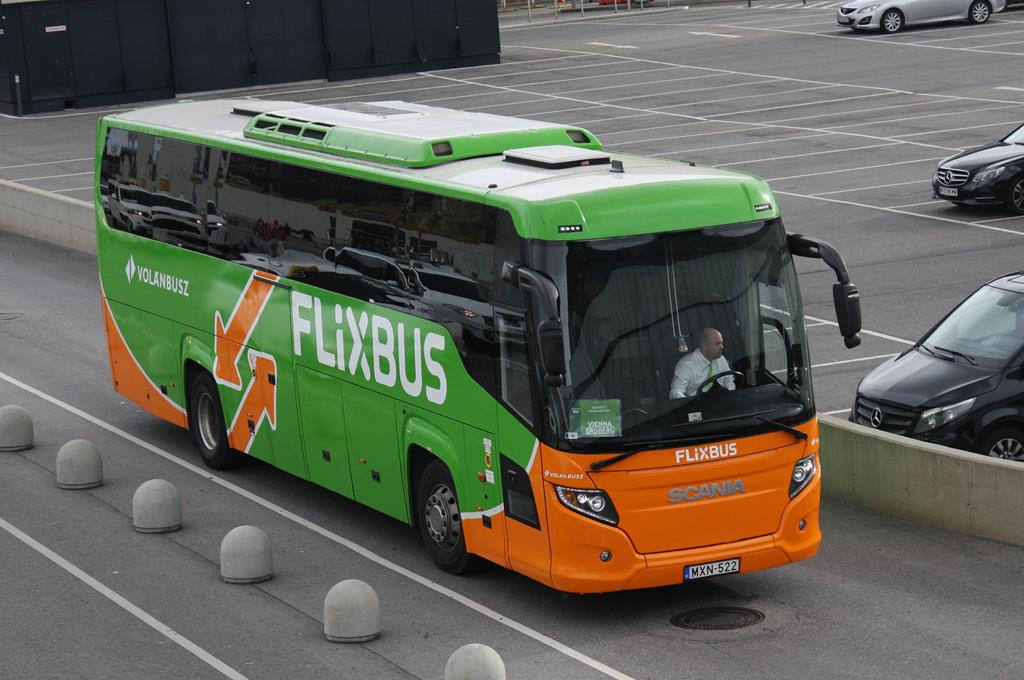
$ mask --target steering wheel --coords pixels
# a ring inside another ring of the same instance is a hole
[[[628,414],[637,413],[643,415],[650,415],[647,411],[641,408],[637,407],[629,408],[622,412],[621,416],[624,420]]]
[[[702,394],[704,389],[705,385],[713,384],[720,378],[731,375],[735,376],[745,383],[745,378],[744,374],[736,370],[727,370],[709,377],[702,382],[696,389],[695,394]]]

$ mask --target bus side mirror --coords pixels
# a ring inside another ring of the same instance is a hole
[[[859,293],[855,285],[851,283],[846,265],[838,251],[826,242],[796,234],[787,234],[787,241],[791,254],[796,256],[822,259],[836,274],[838,281],[833,287],[833,296],[838,325],[847,348],[854,348],[860,344],[861,316]]]
[[[844,342],[847,348],[854,348],[860,344],[861,314],[859,292],[855,285],[851,283],[834,283],[833,288],[833,296],[835,309],[840,332],[844,338]]]
[[[501,278],[514,287],[525,291],[536,303],[542,320],[538,323],[536,333],[545,382],[546,386],[559,386],[564,384],[565,364],[564,341],[561,322],[558,316],[558,290],[554,283],[545,275],[518,264],[505,261],[502,266]]]
[[[544,372],[545,386],[556,387],[564,384],[565,363],[564,348],[564,342],[560,320],[549,318],[539,323],[537,329],[537,337],[541,361]]]

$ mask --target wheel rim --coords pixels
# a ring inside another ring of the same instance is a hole
[[[1011,200],[1015,208],[1020,211],[1024,211],[1024,178],[1014,184],[1011,190]]]
[[[974,21],[980,23],[986,21],[989,15],[989,9],[987,4],[983,3],[977,3],[972,10],[972,17]]]
[[[989,451],[988,456],[1007,460],[1024,461],[1024,446],[1019,439],[1008,437],[999,440],[994,444]]]
[[[219,434],[216,425],[216,409],[212,397],[208,393],[204,393],[198,398],[197,411],[197,422],[199,434],[203,444],[206,449],[211,451],[217,448],[219,441]]]
[[[900,29],[901,23],[901,19],[899,14],[895,12],[892,12],[885,15],[883,19],[884,25],[888,32],[894,32]]]
[[[437,484],[425,502],[423,520],[429,536],[439,547],[446,551],[452,551],[458,543],[461,536],[461,519],[458,510],[456,497],[450,488],[443,484]]]

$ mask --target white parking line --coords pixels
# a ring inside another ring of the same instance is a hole
[[[848,414],[851,409],[849,408],[840,409],[831,411],[823,412],[824,415],[831,415]]]
[[[81,191],[92,190],[96,187],[90,186],[86,187],[76,188],[55,190],[51,190],[51,193],[63,193]]]
[[[967,35],[942,38],[938,38],[922,40],[916,40],[911,44],[916,44],[921,45],[936,42],[970,39],[981,39],[1003,35],[1021,35],[1021,30],[1014,30],[1012,31],[1005,31],[993,33],[981,34],[974,32]]]
[[[908,137],[912,137],[966,130],[972,130],[982,128],[1004,126],[1012,125],[1019,126],[1021,120],[1015,120],[979,125],[974,125],[949,129],[945,129],[899,135],[894,135],[892,139],[902,139]]]
[[[897,355],[897,353],[888,353],[886,354],[836,361],[812,365],[811,369],[816,369],[833,366],[860,362],[869,361],[875,361],[881,359],[887,359]]]
[[[861,329],[861,334],[873,336],[903,344],[911,345],[915,344],[914,341],[909,340],[871,330]],[[820,318],[805,314],[805,318],[823,324],[838,327],[838,323],[827,319]]]
[[[752,159],[721,164],[716,164],[715,167],[730,167],[738,165],[744,165],[752,163],[782,160],[795,158],[799,158],[849,152],[877,148],[894,146],[898,143],[888,142],[888,143],[868,145],[858,147],[854,147],[807,153],[764,158]]]
[[[88,172],[71,173],[48,176],[31,177],[27,178],[8,179],[7,181],[22,182],[70,177],[88,175],[92,174],[92,171],[86,171]]]
[[[896,214],[923,219],[967,226],[1013,235],[1019,237],[1024,237],[1024,231],[1012,230],[969,221],[911,212],[893,208],[856,202],[784,191],[775,191],[776,194],[828,202]]]
[[[0,527],[14,537],[124,610],[225,676],[234,680],[248,680],[245,676],[168,626],[94,578],[84,571],[51,550],[2,518],[0,518]]]
[[[490,608],[383,557],[355,542],[332,532],[319,525],[218,476],[207,470],[182,460],[165,450],[0,371],[1,379],[130,442],[223,488],[247,499],[333,542],[343,546],[380,566],[406,578],[462,605],[496,622],[616,680],[633,680],[635,679],[573,648],[510,618]]]
[[[649,157],[658,157],[683,153],[693,153],[697,152],[749,146],[755,146],[779,143],[796,140],[822,137],[831,135],[829,133],[815,133],[796,136],[762,140],[709,147],[703,147],[650,154],[644,154]],[[663,141],[656,139],[654,140],[641,140],[625,142],[618,144],[606,145],[606,148],[622,146],[629,144],[638,144],[644,142]],[[731,134],[738,134],[735,130]],[[678,139],[670,137],[665,139]]]
[[[931,200],[922,202],[907,204],[891,206],[886,206],[894,209],[900,209],[912,207],[918,207],[926,205],[935,205],[939,199],[931,199]]]
[[[811,195],[813,196],[823,196],[841,193],[854,192],[899,186],[918,184],[927,184],[929,180],[925,179],[919,179],[911,181],[863,187],[852,188],[840,190],[835,190],[823,192],[818,192]]]
[[[940,160],[945,157],[935,157],[931,158],[917,159],[850,168],[844,168],[835,170],[769,178],[764,178],[769,182],[773,182],[794,179],[800,179],[810,177],[817,177],[823,175],[836,174],[889,167],[916,163],[929,162],[934,162]]]
[[[918,120],[926,118],[939,117],[955,116],[972,113],[976,113],[1013,108],[1017,106],[1024,106],[1024,101],[1023,103],[988,107],[959,111],[927,114],[916,116],[865,122],[860,123],[829,126],[823,129],[834,130],[843,130],[856,127],[886,124],[897,122],[904,122],[910,120]]]
[[[94,162],[96,158],[92,157],[87,158],[70,159],[21,164],[17,165],[0,166],[0,170],[5,170],[39,166],[44,165],[80,162]]]

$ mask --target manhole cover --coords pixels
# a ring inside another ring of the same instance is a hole
[[[16,313],[0,312],[0,321],[8,321],[16,319],[22,315],[20,313]]]
[[[733,630],[757,624],[763,621],[765,617],[763,613],[753,609],[737,607],[713,607],[691,610],[674,615],[670,620],[674,626],[686,629],[699,630]]]

